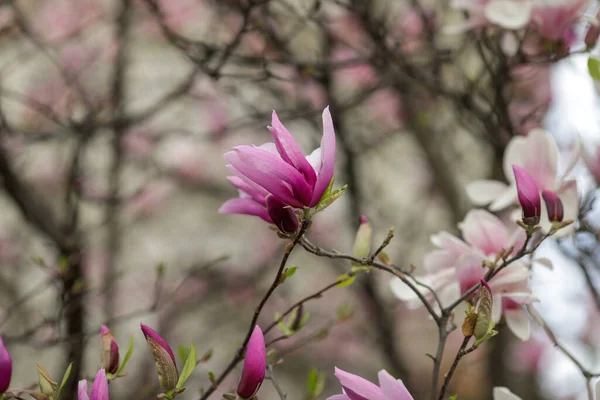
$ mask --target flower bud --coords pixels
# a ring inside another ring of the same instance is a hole
[[[563,205],[561,200],[556,193],[549,190],[542,190],[542,196],[546,205],[547,210],[548,214],[548,218],[550,222],[562,222],[564,215]]]
[[[593,49],[595,46],[600,35],[600,25],[598,19],[600,16],[600,11],[596,16],[596,20],[591,22],[589,27],[586,33],[584,41],[587,49]]]
[[[517,165],[513,165],[513,169],[515,176],[519,201],[523,211],[523,221],[526,225],[533,226],[538,225],[540,218],[541,201],[536,183],[530,175],[521,167]]]
[[[39,363],[37,363],[38,379],[39,384],[40,392],[45,395],[51,397],[53,396],[58,385],[52,378],[48,371]]]
[[[244,399],[249,399],[255,395],[259,389],[265,377],[266,371],[266,350],[263,332],[257,324],[252,334],[248,343],[242,374],[237,390],[237,394]]]
[[[152,329],[146,325],[142,323],[141,328],[148,344],[156,365],[156,369],[158,376],[160,385],[163,390],[168,391],[175,388],[179,377],[174,354],[167,342]]]
[[[109,400],[109,394],[108,381],[106,375],[105,369],[100,369],[97,373],[92,386],[91,396],[88,396],[88,389],[87,380],[83,380],[79,381],[78,390],[78,400]]]
[[[118,371],[119,363],[119,349],[114,334],[110,331],[108,327],[102,325],[101,330],[101,363],[102,367],[109,373],[114,374]]]
[[[468,337],[469,337],[473,336],[477,319],[477,314],[470,312],[465,318],[462,326],[461,329],[463,336]]]
[[[10,384],[11,377],[12,373],[12,361],[10,355],[5,347],[1,338],[0,339],[0,394],[6,392]]]
[[[477,318],[475,326],[474,333],[476,339],[482,339],[487,334],[490,329],[490,324],[492,313],[493,299],[491,289],[485,280],[481,280],[481,287],[479,291],[479,302],[477,312]]]
[[[272,195],[267,195],[265,200],[267,212],[272,221],[282,233],[293,233],[297,231],[299,224],[298,219],[293,209],[276,198]]]
[[[357,231],[353,247],[352,255],[357,258],[363,259],[369,255],[371,249],[372,233],[372,229],[368,221],[365,216],[360,216],[360,225]]]

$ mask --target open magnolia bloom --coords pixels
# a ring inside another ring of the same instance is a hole
[[[323,111],[323,135],[321,143],[321,147],[312,152],[309,156],[304,156],[298,145],[290,133],[279,120],[275,110],[272,115],[272,125],[269,129],[273,135],[274,143],[268,143],[260,147],[248,146],[239,146],[224,155],[231,170],[239,177],[252,182],[284,204],[295,208],[312,207],[316,206],[330,184],[333,177],[335,158],[335,133],[329,107]],[[243,197],[244,202],[238,202],[236,205],[225,203],[220,212],[247,214],[254,215],[252,199]]]
[[[413,400],[413,398],[404,385],[401,380],[397,380],[390,375],[387,371],[381,370],[378,374],[379,382],[379,386],[359,376],[349,373],[338,368],[335,368],[335,375],[342,387],[344,393],[337,395],[331,396],[326,400]]]
[[[432,236],[432,241],[438,248],[426,254],[423,265],[427,273],[414,279],[426,284],[435,290],[443,306],[450,305],[483,279],[488,269],[482,263],[494,261],[498,253],[513,247],[512,254],[516,253],[523,245],[525,238],[524,230],[519,227],[511,230],[497,217],[485,210],[471,210],[459,226],[462,232],[463,240],[446,232],[442,232]],[[488,282],[493,294],[492,320],[497,323],[503,315],[508,326],[519,339],[526,340],[530,337],[530,322],[522,305],[537,301],[528,286],[530,272],[524,261],[515,261],[501,271]],[[392,291],[398,299],[408,302],[409,306],[414,308],[424,306],[417,294],[398,278],[393,278],[390,283]],[[432,293],[418,284],[417,287],[429,302],[435,305]]]
[[[566,178],[579,158],[579,145],[574,152],[564,172],[559,175],[558,168],[558,149],[552,136],[542,129],[535,129],[525,137],[517,136],[511,139],[505,151],[503,162],[504,172],[509,184],[493,180],[476,180],[467,185],[467,193],[473,203],[480,206],[490,205],[487,207],[492,211],[497,211],[512,207],[517,206],[517,193],[515,177],[512,166],[516,165],[522,167],[533,179],[539,191],[550,190],[558,195],[563,204],[565,220],[575,220],[579,212],[579,196],[576,181]],[[549,230],[551,225],[548,219],[545,205],[542,204],[540,224],[545,231]],[[564,236],[573,233],[574,225],[559,230],[555,235]],[[519,219],[521,211],[516,208],[514,219]]]
[[[458,29],[461,30],[468,29],[480,26],[491,25],[510,30],[518,30],[529,27],[543,38],[550,40],[562,40],[568,43],[573,39],[572,31],[574,26],[581,17],[589,0],[453,0],[450,5],[455,9],[467,11],[469,15],[469,21]]]

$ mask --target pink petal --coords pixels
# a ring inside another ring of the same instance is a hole
[[[381,389],[386,400],[413,400],[413,398],[404,385],[401,380],[397,380],[393,377],[385,370],[381,370],[378,374],[379,381]]]
[[[169,355],[174,365],[176,365],[176,362],[174,354],[170,346],[158,333],[148,326],[142,323],[140,323],[141,329],[146,339],[150,338],[166,351]]]
[[[79,381],[78,388],[78,400],[89,400],[89,397],[87,392],[88,390],[87,380],[83,380]]]
[[[256,394],[260,387],[264,379],[266,372],[266,350],[263,332],[257,324],[252,334],[248,343],[244,363],[242,374],[237,391],[238,395],[246,399],[250,398]]]
[[[275,111],[272,112],[272,127],[268,127],[274,138],[276,147],[282,159],[290,164],[303,174],[306,180],[311,187],[315,185],[316,179],[315,171],[308,162],[292,136],[280,121]]]
[[[339,395],[334,395],[327,398],[326,400],[352,400],[345,394],[337,394]]]
[[[335,159],[336,143],[335,132],[331,115],[328,106],[323,112],[322,118],[323,120],[323,135],[320,148],[321,148],[321,164],[320,168],[317,172],[317,179],[314,188],[313,194],[310,203],[311,207],[316,205],[329,185],[333,177],[335,165]]]
[[[270,194],[261,187],[244,177],[234,176],[228,176],[227,180],[237,188],[249,196],[255,201],[260,204],[264,204],[266,196]]]
[[[264,149],[247,146],[240,146],[235,148],[233,152],[229,152],[225,154],[226,160],[237,170],[242,174],[262,187],[285,203],[295,207],[302,207],[309,204],[312,189],[307,183],[302,174],[289,164],[284,161],[278,156]]]
[[[362,377],[348,373],[336,367],[335,370],[335,375],[342,386],[347,396],[352,400],[386,400],[380,388]]]
[[[535,129],[530,132],[526,138],[520,138],[512,139],[506,149],[504,162],[505,172],[509,180],[512,180],[510,176],[510,171],[507,171],[507,163],[512,162],[508,167],[513,164],[523,167],[533,179],[540,190],[554,188],[557,175],[558,149],[554,140],[551,135],[542,129]]]
[[[259,204],[253,200],[249,198],[236,198],[226,201],[219,209],[219,213],[226,214],[244,214],[249,215],[256,216],[260,218],[269,223],[273,223],[265,207]]]
[[[109,394],[108,383],[104,369],[100,369],[97,373],[92,387],[91,397],[90,400],[109,400]]]
[[[8,351],[4,345],[2,340],[0,337],[0,394],[6,391],[10,384],[12,372],[12,360],[10,355]]]
[[[503,223],[494,215],[484,210],[470,210],[467,214],[460,228],[461,228],[465,241],[483,252],[486,256],[496,254],[507,245],[509,237],[507,229]]]

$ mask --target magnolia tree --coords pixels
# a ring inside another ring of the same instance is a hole
[[[104,400],[121,398],[398,400],[409,399],[592,399],[599,394],[600,232],[595,210],[596,182],[600,182],[600,152],[578,134],[564,135],[545,120],[557,99],[550,80],[556,65],[587,59],[586,86],[600,78],[600,62],[595,49],[600,32],[596,3],[584,0],[409,0],[405,1],[321,0],[86,0],[10,1],[0,4],[1,56],[0,93],[0,167],[2,212],[0,216],[0,399]]]

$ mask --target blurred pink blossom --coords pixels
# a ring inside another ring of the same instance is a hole
[[[566,177],[574,166],[579,157],[579,146],[574,151],[564,173],[558,173],[558,150],[553,137],[547,132],[541,129],[534,129],[527,137],[518,136],[511,139],[505,151],[503,163],[505,176],[510,184],[493,180],[477,180],[470,183],[466,186],[467,193],[472,202],[477,205],[489,205],[490,211],[498,211],[510,207],[514,207],[517,203],[517,193],[514,176],[512,172],[512,165],[521,166],[533,179],[539,190],[549,189],[558,194],[563,204],[565,220],[576,219],[579,211],[579,196],[576,181]],[[542,204],[541,219],[540,225],[547,231],[550,225],[544,203]],[[558,231],[557,235],[568,235],[574,227],[567,227]],[[520,209],[515,217],[519,219]]]
[[[541,126],[542,121],[546,114],[552,99],[550,84],[550,66],[542,64],[527,64],[515,67],[511,72],[511,80],[510,84],[511,96],[509,106],[509,115],[511,119],[512,125],[516,133],[524,135],[532,130]]]
[[[359,400],[363,399],[374,400],[413,400],[413,398],[404,385],[401,380],[397,380],[390,375],[387,371],[381,370],[378,374],[379,382],[379,386],[372,383],[361,377],[347,372],[335,367],[335,375],[342,387],[343,394],[331,396],[326,400]]]
[[[335,70],[335,77],[341,86],[355,88],[375,84],[377,79],[376,74],[371,65],[365,62],[357,61],[361,59],[359,54],[354,50],[345,46],[336,46],[332,53],[332,61],[341,64]]]
[[[135,159],[141,160],[148,159],[152,154],[156,146],[156,139],[154,133],[146,129],[131,129],[121,138],[121,143],[126,153]]]
[[[44,40],[51,42],[56,42],[61,41],[77,33],[90,25],[90,23],[102,15],[102,11],[99,5],[95,1],[87,0],[54,0],[50,2],[43,2],[41,7],[38,8],[33,20],[32,24]]]
[[[174,185],[167,181],[162,180],[149,183],[136,194],[128,200],[125,205],[125,214],[130,216],[132,218],[146,217],[156,212],[164,206],[169,196],[174,189]]]
[[[443,305],[448,305],[479,283],[487,271],[484,262],[493,262],[499,252],[513,248],[513,254],[517,252],[524,243],[526,233],[519,227],[512,229],[503,224],[496,216],[484,210],[471,210],[459,225],[464,241],[446,232],[441,232],[432,237],[432,242],[439,248],[426,254],[423,265],[427,273],[415,279],[432,287],[437,293]],[[492,319],[497,323],[503,315],[509,327],[520,339],[527,340],[530,334],[529,320],[521,306],[537,300],[528,288],[529,270],[524,262],[516,261],[500,272],[488,282],[493,292]],[[400,300],[407,301],[412,308],[421,307],[422,303],[415,292],[399,279],[394,277],[391,282],[392,291]],[[423,288],[419,287],[425,297],[433,301],[432,293]]]

